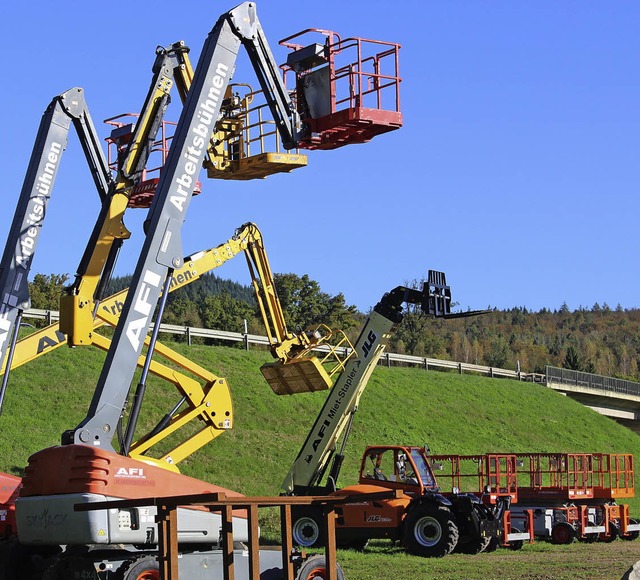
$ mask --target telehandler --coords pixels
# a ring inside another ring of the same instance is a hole
[[[400,542],[409,552],[428,557],[442,557],[456,550],[475,554],[486,548],[492,537],[498,536],[500,515],[484,504],[472,494],[460,493],[446,499],[440,492],[426,457],[417,448],[397,447],[380,447],[367,450],[363,458],[359,485],[337,488],[337,482],[351,425],[361,396],[394,328],[403,320],[403,303],[418,305],[424,314],[446,318],[481,314],[481,311],[451,314],[451,292],[443,272],[430,271],[421,291],[400,286],[383,296],[369,316],[354,346],[355,356],[349,359],[331,391],[282,485],[285,494],[303,495],[334,494],[363,495],[361,500],[355,500],[338,507],[337,539],[340,546],[363,548],[370,538],[386,538]],[[308,508],[299,508],[293,515],[293,533],[295,541],[302,546],[322,545],[323,540],[320,513]],[[396,491],[395,498],[372,501],[366,499],[365,494],[382,492],[390,489]],[[392,467],[393,482],[382,475],[381,463],[383,457]],[[413,472],[415,483],[401,477],[409,468]],[[333,462],[324,483],[325,472],[333,455]],[[340,453],[336,453],[337,443],[343,434]],[[367,467],[367,460],[373,461],[372,467]]]

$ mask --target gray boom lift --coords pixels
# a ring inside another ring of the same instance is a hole
[[[221,17],[207,38],[196,69],[192,85],[186,100],[147,220],[147,234],[109,351],[86,418],[73,430],[65,434],[64,443],[89,444],[112,450],[112,440],[129,392],[132,379],[154,311],[162,295],[156,320],[161,320],[172,270],[183,265],[181,230],[192,195],[197,176],[205,156],[209,137],[213,131],[227,87],[232,77],[239,48],[243,44],[247,50],[286,148],[294,148],[298,138],[298,116],[289,98],[256,15],[254,3],[244,3]],[[152,344],[147,355],[151,355],[158,330],[158,321],[152,333]]]
[[[0,264],[0,361],[9,356],[6,368],[10,368],[10,361],[17,338],[23,312],[30,307],[28,276],[60,163],[67,145],[69,131],[72,123],[77,133],[100,198],[104,203],[112,182],[111,176],[84,98],[84,91],[80,88],[73,88],[53,98],[43,115],[19,199]],[[5,393],[8,373],[5,373],[0,391],[0,413]]]

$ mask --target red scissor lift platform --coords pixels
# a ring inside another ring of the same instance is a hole
[[[281,40],[280,44],[292,50],[283,68],[287,85],[291,74],[295,74],[295,88],[292,96],[302,120],[310,130],[310,135],[298,145],[305,149],[333,149],[347,144],[367,142],[377,135],[402,127],[402,116],[400,108],[399,44],[353,37],[344,39],[332,31],[310,28]],[[306,43],[308,39],[320,38],[321,42]],[[304,38],[305,43],[299,43]]]
[[[528,453],[516,454],[518,463],[518,487],[521,503],[534,508],[539,515],[547,518],[546,528],[550,530],[552,540],[557,543],[569,543],[575,538],[585,541],[612,541],[619,536],[628,540],[636,539],[640,531],[640,525],[630,518],[628,504],[617,505],[615,499],[634,496],[634,483],[633,458],[632,454],[574,453]]]

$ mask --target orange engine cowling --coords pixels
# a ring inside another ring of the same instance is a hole
[[[223,493],[228,497],[244,497],[239,493],[156,466],[147,464],[103,449],[74,444],[47,448],[31,456],[26,470],[22,488],[16,501],[16,521],[19,538],[22,544],[45,545],[78,544],[153,544],[157,542],[156,509],[153,498],[210,493]],[[221,515],[202,508],[178,508],[178,541],[214,545],[218,543],[222,524]],[[77,511],[76,505],[124,499],[143,499],[150,498],[149,505],[132,508],[119,508]],[[247,515],[245,510],[233,510],[234,541],[247,541],[248,535]]]

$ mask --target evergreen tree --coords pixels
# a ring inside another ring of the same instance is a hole
[[[573,346],[569,346],[566,352],[565,359],[564,358],[563,368],[578,371],[582,370],[582,366],[580,360],[579,354]]]

